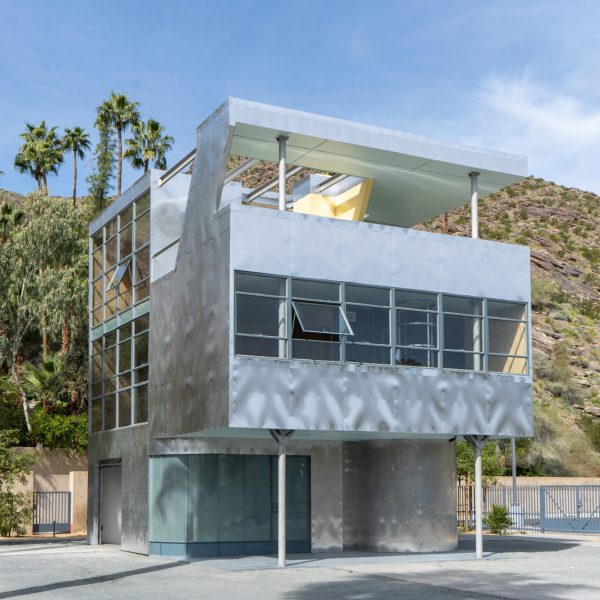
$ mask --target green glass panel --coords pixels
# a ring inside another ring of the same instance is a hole
[[[169,456],[162,458],[162,477],[160,490],[162,517],[162,541],[171,542],[187,542],[187,456]]]
[[[244,474],[243,455],[220,455],[219,466],[219,491],[220,495],[219,510],[219,541],[224,542],[242,541],[244,537],[244,498],[243,494]]]
[[[162,490],[162,457],[150,458],[149,467],[149,541],[162,541],[162,522],[163,506],[161,488]]]
[[[269,541],[271,537],[271,529],[272,507],[270,492],[271,492],[271,456],[244,456],[244,520],[245,524],[244,541]]]
[[[218,466],[219,456],[215,454],[209,455],[189,455],[188,460],[188,497],[189,519],[189,542],[218,542],[219,520]]]

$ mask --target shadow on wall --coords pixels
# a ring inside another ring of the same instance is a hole
[[[310,600],[336,598],[342,598],[346,600],[376,600],[401,598],[408,600],[436,600],[500,598],[511,597],[534,598],[538,600],[557,600],[569,597],[577,597],[581,594],[587,593],[585,597],[594,597],[591,593],[600,589],[583,584],[573,585],[544,582],[542,577],[512,573],[485,574],[480,571],[475,571],[456,569],[440,569],[435,563],[436,572],[394,574],[390,572],[384,572],[372,575],[360,575],[348,573],[345,578],[325,582],[311,583],[298,590],[285,593],[280,597],[286,600]],[[427,583],[416,581],[424,579]]]

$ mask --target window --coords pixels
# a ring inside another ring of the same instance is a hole
[[[396,336],[395,365],[414,366],[438,367],[438,298],[437,294],[400,290],[395,290],[396,322]]]
[[[90,423],[92,433],[99,431],[123,427],[147,421],[148,349],[148,339],[149,315],[144,315],[106,334],[91,344],[91,416]]]
[[[287,319],[286,280],[282,278],[239,273],[235,273],[236,313],[235,325],[236,339],[235,343],[236,353],[241,354],[286,358],[287,354]]]
[[[527,363],[527,333],[526,308],[524,304],[488,300],[487,307],[488,357],[488,371],[521,374],[527,374],[528,370]]]
[[[341,346],[342,338],[353,333],[341,305],[340,296],[340,284],[334,283],[295,279],[291,281],[292,289],[292,357],[302,359],[336,361],[341,361]]]
[[[443,295],[443,327],[444,345],[443,366],[447,368],[480,371],[484,369],[483,358],[483,301],[480,299]]]
[[[347,336],[345,349],[346,361],[374,364],[390,364],[390,290],[386,288],[378,288],[367,286],[345,285],[346,315],[352,329],[353,336]]]
[[[388,365],[427,367],[520,374],[528,373],[527,304],[426,292],[290,278],[259,274],[235,272],[235,353],[243,355]]]
[[[91,323],[93,328],[112,318],[136,304],[144,301],[149,297],[150,279],[150,209],[149,194],[147,193],[128,206],[115,218],[110,221],[99,231],[92,235],[90,269]]]

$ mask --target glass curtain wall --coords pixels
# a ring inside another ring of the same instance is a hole
[[[91,431],[95,432],[119,428],[146,422],[148,407],[147,396],[148,374],[148,341],[149,315],[144,315],[106,334],[92,343],[91,396]]]
[[[150,255],[150,196],[149,191],[129,205],[92,237],[92,256],[90,268],[91,325],[92,329],[90,384],[90,428],[93,433],[147,422],[148,343],[149,318],[147,302],[149,295]],[[132,309],[135,305],[136,315],[143,314],[134,320]]]

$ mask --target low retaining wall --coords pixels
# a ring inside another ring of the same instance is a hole
[[[24,485],[17,484],[14,491],[39,492],[71,492],[71,531],[80,531],[86,529],[87,513],[87,453],[80,454],[75,452],[63,449],[35,448],[16,448],[17,452],[28,452],[36,455],[36,462]],[[32,524],[26,527],[26,535],[32,534]]]

